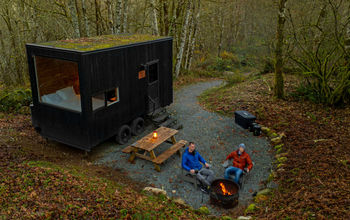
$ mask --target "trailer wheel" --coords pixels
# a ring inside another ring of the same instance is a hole
[[[118,130],[118,132],[116,136],[116,139],[117,143],[122,144],[126,144],[129,140],[131,136],[131,130],[129,126],[127,125],[122,125]]]
[[[132,135],[140,135],[144,130],[144,119],[140,117],[137,118],[132,121],[130,128],[131,126],[131,131]]]

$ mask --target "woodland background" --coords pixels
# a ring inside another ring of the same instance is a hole
[[[4,87],[29,84],[25,48],[25,43],[31,43],[118,33],[143,33],[174,37],[174,77],[199,72],[203,76],[225,71],[266,73],[274,71],[275,63],[280,67],[275,70],[302,75],[303,83],[300,90],[315,101],[334,105],[346,103],[349,99],[350,74],[349,70],[350,2],[346,0],[317,0],[311,1],[295,0],[180,0],[13,0],[0,0],[0,80]]]
[[[230,214],[233,218],[242,214],[264,219],[349,219],[350,207],[350,148],[350,0],[131,0],[0,0],[0,184],[0,216],[11,218],[97,218],[144,219],[155,218],[216,219],[161,196],[150,197],[140,193],[143,185],[131,181],[124,172],[92,165],[93,157],[67,146],[45,140],[32,128],[29,105],[31,101],[25,44],[108,34],[130,33],[151,34],[173,37],[173,72],[175,90],[186,84],[219,77],[227,81],[226,85],[206,91],[199,98],[199,102],[205,109],[232,117],[235,110],[241,109],[246,110],[257,116],[257,122],[271,129],[265,136],[280,136],[278,145],[271,143],[271,150],[276,153],[272,173],[263,185],[273,181],[279,186],[267,195],[256,196],[252,204]],[[84,202],[76,199],[85,198]]]

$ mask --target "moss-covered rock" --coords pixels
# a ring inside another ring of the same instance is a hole
[[[221,220],[232,220],[232,218],[228,216],[225,216],[221,217]]]
[[[287,157],[283,156],[277,158],[278,163],[283,163],[287,161]]]
[[[240,216],[236,219],[239,220],[249,220],[253,218],[250,216]]]
[[[261,127],[261,131],[266,134],[267,134],[272,130],[267,127]]]
[[[275,150],[283,149],[281,148],[285,145],[284,144],[280,144],[278,145],[277,145],[273,148],[275,148]]]
[[[210,214],[210,213],[209,209],[205,206],[203,206],[199,208],[198,211],[203,214],[207,214],[206,215]]]
[[[281,137],[275,137],[277,138],[273,138],[272,137],[271,142],[273,145],[277,145],[281,143],[282,142]]]
[[[281,163],[277,165],[277,168],[280,168],[284,166],[284,165],[285,164]]]
[[[258,195],[254,198],[254,202],[258,203],[268,200],[268,196],[266,195]]]
[[[271,193],[271,189],[267,188],[265,189],[264,189],[258,192],[257,195],[257,196],[262,195],[269,195]]]
[[[277,133],[273,132],[271,132],[269,136],[272,138],[275,138],[279,136]]]
[[[256,211],[257,209],[257,208],[256,204],[253,203],[249,205],[244,212],[246,213],[244,214],[251,213],[252,213]]]
[[[277,160],[279,158],[288,156],[288,153],[279,153],[281,154],[276,154],[275,158],[276,157]],[[283,158],[283,160],[284,160],[284,159]]]
[[[276,173],[273,171],[272,171],[267,179],[267,182],[271,182],[276,176]]]

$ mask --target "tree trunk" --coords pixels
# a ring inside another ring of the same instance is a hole
[[[188,37],[186,49],[185,58],[185,62],[183,67],[187,70],[188,68],[188,64],[189,56],[191,49],[191,44],[194,32],[194,25],[196,5],[196,1],[194,1],[192,5],[192,9],[191,16],[192,14],[189,27],[190,31],[188,35]]]
[[[82,23],[82,18],[81,11],[79,7],[78,0],[74,0],[75,2],[75,6],[78,20],[79,32],[79,36],[82,37],[80,36],[84,36],[87,35],[83,32]]]
[[[186,11],[186,15],[184,25],[183,25],[181,37],[179,51],[177,55],[176,61],[175,72],[175,76],[178,77],[180,72],[182,61],[184,49],[185,46],[188,29],[189,19],[191,11],[191,5],[192,1],[188,1],[187,4]]]
[[[220,8],[220,24],[219,22],[220,28],[219,43],[218,48],[218,52],[217,56],[220,57],[220,55],[222,47],[223,38],[224,26],[225,25],[224,22],[225,22],[224,20],[224,16],[222,12],[223,12],[223,8],[221,6]]]
[[[69,0],[68,3],[68,5],[70,13],[70,19],[73,27],[74,33],[74,38],[79,38],[80,36],[80,32],[78,19],[76,6],[75,4],[75,0]]]
[[[87,15],[85,0],[81,0],[82,4],[82,11],[84,23],[85,31],[85,36],[89,37],[90,36],[90,32],[88,20]]]
[[[114,34],[114,30],[113,17],[112,8],[112,4],[111,0],[107,0],[106,2],[108,15],[106,16],[108,16],[108,20],[107,22],[108,28],[111,34]]]
[[[95,14],[96,24],[95,22],[96,28],[96,35],[100,35],[101,33],[100,23],[99,10],[99,3],[98,1],[100,0],[95,0]]]
[[[283,98],[284,96],[284,82],[282,70],[283,70],[283,44],[284,36],[283,34],[285,21],[286,11],[286,4],[287,0],[279,0],[279,10],[278,15],[277,30],[276,34],[277,42],[275,53],[276,62],[275,67],[275,76],[274,91],[274,95],[278,98]]]
[[[117,0],[115,8],[115,25],[114,30],[115,28],[115,33],[121,33],[121,23],[122,7],[122,0]]]
[[[347,24],[346,31],[345,44],[346,60],[348,69],[350,69],[350,4],[347,11]]]
[[[153,18],[153,34],[158,35],[159,35],[158,21],[157,14],[156,4],[156,0],[152,0],[151,2],[152,6]]]
[[[201,0],[198,0],[197,4],[197,13],[194,22],[193,31],[193,35],[190,44],[190,50],[188,56],[188,61],[186,67],[186,69],[190,69],[191,67],[192,60],[193,56],[194,49],[195,47],[195,43],[198,30],[198,23],[200,15],[201,9],[200,11],[200,6]]]
[[[123,9],[123,32],[126,33],[128,32],[128,9],[129,5],[128,4],[128,0],[124,0]]]
[[[172,0],[171,4],[170,15],[171,20],[170,21],[169,33],[168,34],[169,36],[173,36],[174,31],[176,23],[175,20],[176,22],[176,11],[175,13],[176,8],[175,4],[175,0]]]
[[[168,6],[168,2],[169,1],[165,0],[162,5],[163,7],[163,21],[164,29],[163,27],[164,33],[164,35],[168,35],[169,31],[169,21]]]

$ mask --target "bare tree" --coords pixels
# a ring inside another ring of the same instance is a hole
[[[179,75],[182,63],[184,49],[186,42],[187,35],[189,23],[189,17],[190,19],[192,1],[187,1],[186,12],[185,20],[182,28],[182,32],[180,42],[179,52],[177,54],[175,70],[175,76],[178,77]]]
[[[285,20],[286,22],[286,4],[287,0],[279,0],[278,9],[279,9],[278,14],[277,30],[276,34],[277,42],[275,53],[276,62],[275,67],[275,76],[274,91],[274,95],[278,98],[283,98],[284,96],[284,85],[283,72],[282,74],[283,68],[283,47],[284,33],[283,35]]]
[[[100,13],[99,14],[100,7],[99,0],[96,0],[94,1],[95,5],[95,21],[96,31],[96,35],[100,35],[101,33],[101,24],[100,26],[101,20],[99,15]]]
[[[197,0],[196,4],[193,4],[193,11],[191,22],[191,32],[189,35],[188,45],[187,50],[185,62],[185,69],[190,69],[191,65],[192,58],[195,45],[197,32],[198,28],[198,22],[201,10],[200,7],[201,0]],[[195,9],[196,11],[196,13],[194,13]]]
[[[112,7],[112,2],[111,0],[107,0],[106,3],[108,13],[107,16],[108,16],[108,20],[107,22],[110,33],[114,34],[114,26]]]
[[[77,14],[77,10],[75,2],[75,0],[69,0],[68,3],[68,5],[70,13],[70,19],[73,27],[74,33],[74,38],[79,38],[80,36],[80,31],[78,18]]]
[[[153,21],[153,34],[158,35],[159,35],[158,20],[156,4],[156,0],[151,0],[152,7]]]
[[[120,33],[121,31],[121,26],[122,10],[122,0],[117,0],[115,6],[115,25],[114,30],[115,28],[115,33]]]
[[[219,38],[219,43],[218,47],[217,56],[219,57],[221,52],[223,41],[223,34],[225,27],[225,23],[223,10],[223,6],[220,6],[220,11],[219,9],[220,15],[219,27],[220,31]]]
[[[89,35],[90,37],[90,30],[88,20],[86,6],[85,0],[81,0],[82,8],[83,19],[84,21],[85,33],[84,35],[88,37]]]
[[[128,16],[129,4],[128,0],[124,0],[123,5],[123,32],[126,33],[128,32]]]

